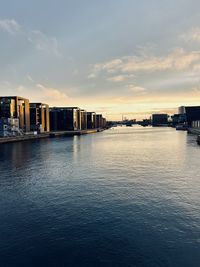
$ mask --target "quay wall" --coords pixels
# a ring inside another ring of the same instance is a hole
[[[9,143],[26,141],[33,140],[48,138],[52,138],[62,136],[72,136],[88,134],[96,133],[104,130],[102,129],[90,129],[92,130],[87,130],[69,131],[61,131],[55,132],[41,133],[36,135],[32,134],[29,134],[21,136],[7,137],[1,137],[0,140],[0,144]]]
[[[200,135],[200,129],[198,128],[188,128],[188,133],[195,134],[196,135]]]

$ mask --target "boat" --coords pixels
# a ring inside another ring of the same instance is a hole
[[[184,124],[179,124],[176,126],[176,130],[178,130],[187,131],[188,129],[188,127]]]

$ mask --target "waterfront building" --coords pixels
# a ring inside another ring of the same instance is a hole
[[[50,108],[50,127],[51,131],[59,131],[76,130],[80,130],[80,108],[76,107],[53,107],[55,108]]]
[[[30,130],[32,131],[45,132],[49,132],[50,130],[50,122],[49,111],[49,107],[47,104],[41,103],[30,103]]]
[[[102,128],[103,127],[103,123],[102,118],[103,120],[102,115],[103,114],[96,114],[96,128],[99,129],[97,128]]]
[[[87,111],[85,110],[80,110],[80,125],[81,125],[80,129],[82,130],[86,130],[87,128]]]
[[[95,130],[97,127],[97,119],[96,114],[97,113],[93,112],[93,116],[94,128]]]
[[[29,100],[18,96],[7,96],[5,97],[0,97],[0,118],[11,119],[18,119],[19,121],[19,129],[23,131],[24,132],[29,132],[30,130],[30,117],[29,104]]]
[[[179,114],[175,114],[171,116],[172,124],[173,128],[174,127],[179,124]]]
[[[168,115],[166,114],[152,114],[152,126],[166,126],[168,123]]]
[[[187,106],[189,107],[185,107],[186,113],[187,122],[189,127],[194,127],[194,125],[198,125],[197,122],[200,121],[200,106]]]
[[[178,109],[178,114],[180,114],[184,115],[186,113],[185,106],[180,106]]]
[[[77,130],[81,130],[82,129],[81,125],[82,127],[82,118],[81,109],[79,108],[78,107],[76,111],[77,115]]]
[[[187,123],[186,114],[175,114],[171,116],[172,122],[172,126],[175,127],[179,124],[184,124],[186,125]]]
[[[0,137],[6,137],[22,135],[24,133],[20,130],[19,125],[19,119],[11,118],[0,118]]]
[[[95,127],[96,122],[95,124],[96,115],[95,117],[95,112],[87,112],[87,129],[94,129]]]
[[[192,123],[191,127],[194,128],[200,129],[200,120],[195,120],[197,121],[192,121]]]

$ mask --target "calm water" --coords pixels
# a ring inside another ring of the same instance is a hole
[[[0,266],[103,266],[182,266],[196,267],[200,266],[200,204],[200,150],[195,141],[196,137],[188,135],[184,132],[178,132],[170,128],[160,128],[120,127],[101,133],[71,138],[61,138],[21,143],[0,145]]]

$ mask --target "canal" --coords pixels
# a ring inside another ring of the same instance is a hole
[[[199,266],[200,260],[200,161],[200,148],[196,143],[196,137],[170,128],[117,127],[100,133],[73,137],[64,137],[34,141],[0,145],[0,266],[30,266],[146,266],[150,267],[161,266]]]

